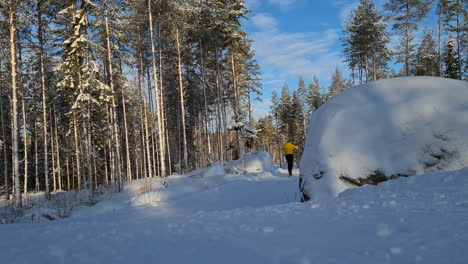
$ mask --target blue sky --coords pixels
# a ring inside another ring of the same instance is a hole
[[[276,89],[280,91],[285,82],[289,85],[290,90],[297,88],[299,78],[301,77],[308,83],[316,75],[323,87],[329,87],[331,76],[337,65],[347,77],[348,73],[347,66],[342,63],[342,48],[340,39],[344,25],[344,21],[359,4],[359,0],[245,0],[248,8],[254,11],[248,15],[249,19],[244,22],[248,37],[254,40],[253,47],[256,53],[256,57],[261,67],[261,75],[263,86],[263,103],[254,103],[254,114],[256,118],[266,115],[269,110],[272,91]],[[437,19],[435,15],[430,13],[426,19],[419,24],[419,29],[415,34],[415,43],[419,42],[423,28],[427,27],[432,30],[433,34],[437,34]],[[393,35],[388,47],[392,50],[399,41],[397,36]],[[374,0],[377,9],[381,10],[386,0]],[[397,64],[394,69],[398,70],[402,66]],[[389,25],[387,29],[391,32]]]
[[[263,103],[255,103],[255,117],[263,116],[269,109],[272,90],[276,89],[280,90],[284,83],[288,84],[291,90],[295,88],[301,75],[307,83],[316,75],[323,86],[328,86],[332,73],[337,66],[346,71],[346,66],[342,63],[340,38],[343,27],[344,20],[349,12],[357,6],[358,1],[354,0],[246,0],[247,7],[254,10],[249,16],[249,20],[245,21],[245,29],[254,41],[253,48],[256,53],[256,57],[262,69],[261,77],[264,88]]]

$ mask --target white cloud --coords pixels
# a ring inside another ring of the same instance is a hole
[[[268,115],[270,110],[271,102],[271,98],[264,98],[262,102],[255,101],[252,105],[252,116],[257,120],[262,117],[264,117]]]
[[[339,30],[333,29],[329,29],[322,32],[298,33],[281,32],[277,26],[277,21],[272,17],[267,14],[260,14],[253,19],[258,31],[251,34],[251,37],[255,40],[253,46],[260,61],[265,74],[263,75],[265,83],[275,83],[279,79],[304,77],[309,78],[315,75],[319,78],[328,79],[330,74],[341,61],[340,53],[332,50],[339,39]]]
[[[258,14],[251,18],[252,23],[258,28],[263,31],[276,31],[277,25],[277,24],[276,20],[272,17],[266,14],[262,13]]]
[[[342,24],[343,27],[345,27],[345,23],[346,21],[349,17],[352,11],[356,9],[359,4],[360,3],[356,2],[354,3],[349,3],[346,5],[342,6],[342,7],[340,11],[340,17]]]

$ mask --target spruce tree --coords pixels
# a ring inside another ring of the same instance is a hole
[[[452,37],[453,35],[456,42],[454,42],[457,55],[459,59],[458,70],[458,75],[461,80],[462,77],[463,65],[462,55],[466,50],[466,42],[465,42],[468,29],[466,25],[468,18],[468,2],[463,0],[440,0],[441,12],[442,17],[446,31],[450,33]],[[465,56],[468,56],[466,53]]]
[[[318,79],[315,75],[313,79],[309,84],[308,88],[307,103],[308,117],[310,118],[311,114],[317,110],[325,101],[325,97],[323,89],[320,85]]]
[[[459,70],[460,61],[457,55],[457,51],[455,47],[455,40],[451,35],[444,50],[445,77],[455,79],[460,79]]]

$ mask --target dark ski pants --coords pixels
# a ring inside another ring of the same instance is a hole
[[[285,155],[288,165],[288,170],[290,177],[292,174],[292,172],[294,160],[294,155],[292,154],[289,154]]]

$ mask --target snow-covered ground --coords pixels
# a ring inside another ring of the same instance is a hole
[[[189,174],[168,177],[166,189],[156,180],[149,184],[148,180],[136,181],[126,184],[124,193],[102,196],[99,203],[91,207],[81,207],[74,210],[70,218],[35,224],[20,224],[0,225],[0,249],[1,263],[15,264],[20,263],[183,263],[191,264],[222,263],[292,263],[302,264],[325,263],[426,263],[468,263],[468,169],[450,172],[440,172],[386,182],[379,185],[346,190],[337,197],[318,202],[298,203],[298,171],[294,169],[294,176],[288,178],[286,169],[273,167],[263,152],[249,155],[244,163],[230,164],[226,167],[216,165],[209,169],[196,171]],[[143,193],[151,186],[154,191]]]

